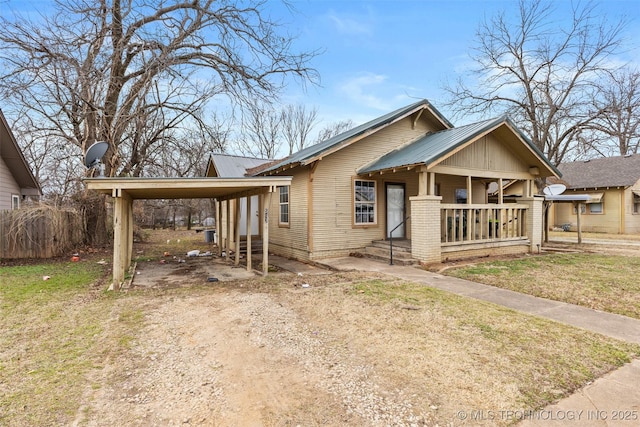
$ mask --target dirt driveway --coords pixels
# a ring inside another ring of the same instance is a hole
[[[356,282],[382,280],[376,273],[293,274],[286,272],[271,273],[267,279],[249,278],[244,268],[234,268],[222,262],[203,258],[163,264],[157,262],[141,263],[125,302],[136,298],[141,309],[140,327],[126,354],[117,355],[94,373],[81,408],[76,417],[76,425],[101,426],[125,425],[130,426],[343,426],[506,425],[513,420],[463,419],[455,415],[473,408],[527,409],[526,388],[533,381],[549,389],[544,393],[560,396],[565,392],[549,379],[549,372],[527,358],[528,346],[523,350],[497,339],[497,329],[514,327],[516,331],[538,327],[561,339],[552,345],[540,344],[550,361],[580,348],[575,342],[563,339],[564,327],[546,324],[534,327],[528,319],[505,310],[481,308],[467,321],[451,315],[451,306],[435,302],[427,309],[392,300],[369,299],[352,285]],[[463,311],[470,310],[466,302],[457,301]],[[219,278],[218,282],[207,282],[209,277]]]
[[[151,288],[153,281],[166,289],[158,296],[150,289],[144,292],[152,308],[147,310],[140,333],[129,354],[118,360],[110,361],[93,381],[100,386],[87,391],[87,402],[78,415],[76,424],[95,426],[131,425],[146,426],[192,425],[207,426],[336,425],[432,425],[431,411],[437,409],[437,402],[418,402],[415,395],[407,394],[411,388],[384,375],[384,366],[378,367],[362,355],[356,341],[352,341],[350,335],[360,333],[355,325],[362,307],[339,307],[344,292],[330,284],[365,275],[354,273],[311,276],[286,273],[273,273],[267,283],[257,280],[226,282],[237,277],[246,278],[246,271],[216,263],[189,260],[183,265],[141,265],[134,281],[134,289]],[[166,288],[181,288],[202,284],[204,278],[216,273],[223,280],[195,290],[167,292]],[[382,365],[393,365],[393,353],[383,354]],[[323,313],[335,313],[334,319],[317,317],[319,304]],[[328,333],[345,321],[342,336]]]

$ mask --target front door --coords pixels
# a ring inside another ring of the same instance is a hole
[[[390,233],[393,229],[393,238],[405,238],[405,224],[403,223],[405,216],[405,188],[404,184],[394,184],[386,183],[386,238],[389,238]]]

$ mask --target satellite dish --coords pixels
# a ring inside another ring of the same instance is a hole
[[[105,154],[109,147],[108,143],[104,141],[98,141],[91,145],[88,149],[85,156],[85,166],[89,169],[98,168],[98,176],[102,176],[101,163],[101,159]]]
[[[559,195],[563,193],[566,189],[566,186],[562,184],[553,184],[544,188],[543,191],[544,194],[550,196]]]

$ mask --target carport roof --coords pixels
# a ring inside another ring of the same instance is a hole
[[[277,186],[290,186],[292,177],[286,176],[272,176],[274,177],[240,178],[88,178],[84,180],[88,189],[93,190],[116,197],[121,197],[123,193],[134,199],[180,199],[203,198],[214,198],[220,200],[230,199],[268,192],[273,192]]]

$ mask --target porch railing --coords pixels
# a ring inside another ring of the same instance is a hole
[[[514,203],[500,205],[492,204],[475,204],[471,205],[453,204],[441,204],[441,240],[442,244],[521,239],[526,238],[526,219],[527,205]]]

